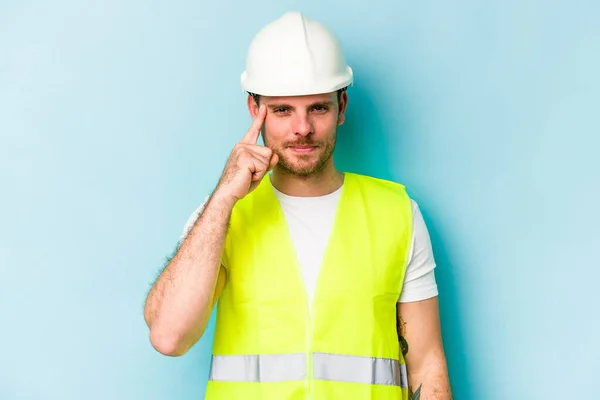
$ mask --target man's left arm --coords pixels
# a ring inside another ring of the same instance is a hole
[[[398,303],[398,328],[402,351],[407,365],[409,392],[409,400],[451,400],[452,396],[445,354],[443,347],[439,314],[438,296],[421,301]]]

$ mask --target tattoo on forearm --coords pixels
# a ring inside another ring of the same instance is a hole
[[[409,387],[409,400],[420,400],[420,396],[422,385],[420,385],[418,389],[414,392],[412,391],[412,387]]]
[[[407,355],[409,349],[408,344],[408,343],[405,338],[406,330],[406,322],[402,319],[401,315],[397,320],[397,329],[399,341],[402,353],[404,357]]]

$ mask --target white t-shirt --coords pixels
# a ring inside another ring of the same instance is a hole
[[[341,188],[331,194],[315,197],[295,197],[284,194],[274,188],[277,197],[281,205],[297,253],[302,274],[309,299],[311,303],[322,258],[333,224],[335,212],[341,192]],[[411,248],[403,288],[398,302],[411,302],[423,300],[437,296],[438,291],[434,273],[435,263],[428,231],[416,202],[412,199],[413,217],[413,232]],[[209,197],[192,213],[187,222],[180,238],[180,243],[186,237],[201,213]]]

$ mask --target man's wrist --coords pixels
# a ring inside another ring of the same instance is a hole
[[[237,198],[229,193],[223,188],[217,187],[211,196],[209,203],[214,203],[212,204],[217,205],[224,210],[231,211],[237,202]]]

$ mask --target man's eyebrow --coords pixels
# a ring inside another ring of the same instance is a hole
[[[272,104],[267,104],[267,108],[271,110],[275,110],[279,108],[284,108],[290,110],[294,110],[297,108],[293,106],[285,103],[270,103]],[[316,101],[313,103],[309,104],[307,108],[312,108],[318,106],[333,107],[333,101],[328,100],[325,100],[321,101]]]
[[[268,108],[272,109],[283,108],[288,108],[292,109],[295,108],[287,104],[283,103],[274,103],[272,104],[267,104]]]
[[[294,110],[296,108],[295,107],[288,104],[282,103],[271,103],[273,104],[268,104],[267,107],[272,110],[274,109],[283,108]],[[323,106],[332,107],[334,103],[333,102],[328,100],[323,100],[325,101],[320,101],[309,104],[307,108],[311,108],[317,106]]]
[[[317,106],[329,106],[329,107],[333,106],[333,102],[331,101],[325,100],[327,101],[321,101],[313,103],[309,106],[309,108]]]

